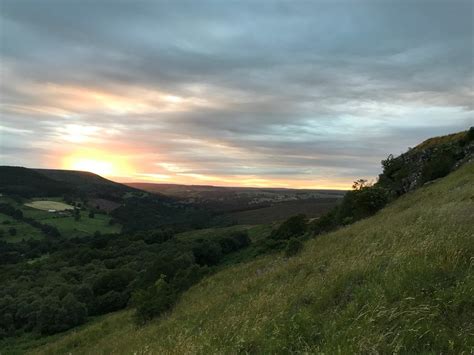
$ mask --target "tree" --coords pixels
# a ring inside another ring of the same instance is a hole
[[[80,303],[72,293],[68,293],[61,301],[62,305],[64,308],[66,316],[63,320],[68,327],[70,328],[83,323],[87,316],[87,310],[86,306],[82,303]]]
[[[215,265],[219,262],[222,256],[222,250],[220,245],[216,243],[207,240],[199,241],[197,245],[193,247],[193,252],[196,262],[200,265],[206,265],[210,266]]]
[[[165,281],[165,275],[161,275],[161,277],[151,286],[146,289],[136,291],[132,296],[132,303],[135,307],[135,321],[139,324],[143,324],[167,310],[171,307],[175,300],[175,295],[171,286]]]
[[[96,314],[102,314],[118,310],[123,308],[126,306],[129,299],[129,293],[125,292],[110,291],[101,296],[97,298],[97,302],[95,312],[96,310]]]
[[[355,190],[361,190],[366,187],[368,186],[368,180],[364,179],[359,179],[353,182],[352,189]]]
[[[271,233],[271,238],[279,240],[287,240],[293,237],[297,237],[303,235],[307,230],[307,220],[306,215],[300,214],[295,216],[291,217],[281,224],[279,228],[275,230]]]

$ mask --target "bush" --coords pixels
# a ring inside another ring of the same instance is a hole
[[[125,292],[110,291],[99,297],[97,299],[95,310],[95,314],[104,314],[110,312],[119,310],[123,308],[127,305],[129,298],[129,293]]]
[[[422,170],[421,179],[421,183],[425,183],[448,175],[456,163],[456,159],[448,152],[443,152],[433,157],[430,161],[425,164]]]
[[[285,251],[285,256],[287,257],[291,257],[297,255],[303,248],[303,244],[299,239],[295,238],[291,238],[288,242]]]
[[[49,297],[44,300],[40,308],[38,315],[38,326],[41,333],[47,335],[52,334],[66,330],[83,323],[86,319],[87,314],[87,310],[84,304],[77,301],[77,299],[70,292],[60,302],[58,298]]]
[[[372,186],[370,187],[364,187],[360,189],[347,192],[341,204],[338,209],[337,216],[337,225],[345,225],[370,216],[374,214],[388,203],[389,197],[388,192],[383,188],[376,186]]]
[[[219,262],[222,256],[222,250],[219,244],[206,240],[200,240],[197,245],[194,246],[192,250],[196,261],[199,265],[206,265],[210,266],[215,265]]]
[[[278,240],[287,240],[293,237],[297,237],[302,235],[306,232],[307,228],[307,220],[305,215],[300,214],[295,216],[291,217],[281,224],[280,227],[272,232],[270,238]]]
[[[222,250],[222,253],[227,254],[238,250],[250,245],[251,241],[249,237],[247,232],[244,231],[232,232],[229,236],[224,237],[219,240],[219,244]]]
[[[143,324],[155,317],[160,315],[171,307],[175,299],[175,295],[171,286],[166,282],[164,274],[162,275],[155,284],[143,290],[138,290],[132,294],[132,303],[135,307],[135,320],[137,324]]]
[[[324,215],[320,217],[312,222],[311,223],[309,227],[315,234],[319,234],[331,231],[332,230],[337,227],[336,215],[337,215],[338,208],[336,207]]]
[[[473,141],[474,139],[474,127],[470,127],[470,129],[468,131],[468,139],[469,141]]]
[[[132,273],[128,270],[114,270],[103,274],[98,277],[93,284],[92,288],[95,295],[102,295],[112,290],[117,291],[121,291],[125,289],[133,278]]]

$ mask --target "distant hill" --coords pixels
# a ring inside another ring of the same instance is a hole
[[[25,199],[43,197],[58,197],[70,200],[79,199],[90,208],[109,213],[122,225],[127,232],[144,229],[158,228],[165,225],[182,226],[191,224],[195,225],[207,222],[207,214],[197,210],[194,206],[186,206],[178,202],[176,198],[157,193],[151,194],[135,188],[111,181],[93,173],[81,171],[42,169],[31,169],[20,167],[0,166],[0,193],[12,197],[19,197]]]
[[[126,185],[149,192],[160,193],[166,195],[184,198],[196,198],[212,200],[239,196],[260,196],[268,198],[294,200],[299,198],[303,199],[311,195],[311,197],[331,197],[338,198],[344,195],[345,190],[315,189],[302,189],[280,188],[241,187],[227,187],[207,185],[188,185],[172,184],[150,183],[138,183],[126,183]]]
[[[130,192],[137,192],[137,189],[112,181],[90,172],[69,170],[49,169],[33,169],[37,172],[53,180],[68,184],[70,186],[79,191],[89,193],[116,194],[114,195],[123,194]]]
[[[305,214],[309,217],[317,217],[337,204],[344,195],[346,191],[335,190],[301,189],[277,188],[225,187],[200,185],[158,184],[148,183],[131,183],[127,185],[152,193],[156,193],[176,198],[184,203],[199,206],[214,213],[217,217],[213,220],[214,224],[223,225],[234,224],[254,224],[269,223],[285,219],[293,215],[301,213]]]
[[[60,182],[36,171],[35,170],[22,167],[6,166],[0,166],[0,193],[6,194],[17,195],[27,197],[56,196],[71,192],[74,188],[71,184],[64,182]]]

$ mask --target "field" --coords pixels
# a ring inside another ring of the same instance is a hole
[[[330,198],[321,198],[319,199],[307,199],[295,201],[289,201],[277,203],[271,206],[267,207],[226,214],[222,216],[218,216],[214,218],[213,223],[217,225],[233,224],[247,224],[252,225],[259,224],[263,224],[281,221],[298,214],[305,214],[307,217],[312,218],[318,217],[327,212],[332,208],[337,205],[340,199]]]
[[[215,225],[225,225],[230,223],[245,224],[255,224],[270,223],[287,218],[296,214],[303,213],[314,218],[325,212],[337,203],[344,195],[346,191],[333,190],[288,189],[268,188],[224,187],[207,186],[139,183],[129,185],[152,193],[156,193],[177,198],[182,202],[199,206],[219,214],[215,221]]]
[[[69,237],[80,237],[93,234],[97,231],[103,234],[114,233],[119,233],[122,228],[118,225],[109,225],[110,217],[102,214],[95,214],[94,218],[88,218],[88,211],[81,211],[81,217],[79,221],[76,221],[72,216],[44,219],[41,222],[52,225],[58,228],[62,235]]]
[[[10,217],[0,213],[0,230],[3,232],[0,232],[0,240],[12,243],[21,241],[23,239],[41,239],[43,236],[42,232],[26,223],[18,221]],[[13,227],[16,231],[16,235],[10,235],[8,231]]]
[[[27,203],[25,203],[25,207],[26,206],[37,209],[46,211],[50,210],[63,211],[68,210],[72,210],[75,208],[72,206],[61,202],[46,200],[37,200],[39,201],[34,201]]]
[[[472,353],[474,349],[474,274],[472,268],[474,253],[473,233],[474,227],[474,164],[470,163],[446,178],[402,197],[374,216],[307,242],[302,253],[289,259],[276,255],[263,257],[251,262],[230,267],[204,280],[189,290],[170,313],[141,328],[134,327],[129,310],[106,316],[91,324],[52,338],[40,340],[44,345],[30,349],[33,354],[111,354],[152,354],[283,353],[426,353]]]
[[[97,231],[103,234],[118,233],[122,230],[119,224],[110,225],[111,217],[105,214],[99,213],[95,213],[93,218],[89,218],[89,210],[84,209],[79,212],[80,218],[78,221],[70,214],[61,215],[57,213],[48,212],[49,208],[61,212],[73,207],[65,203],[59,198],[52,198],[48,200],[32,200],[23,204],[11,199],[7,197],[1,197],[0,202],[8,203],[22,211],[24,216],[30,218],[34,219],[41,223],[48,224],[57,227],[62,236],[69,238],[74,237],[81,237],[94,234]],[[10,217],[0,214],[0,223],[7,221],[8,225],[0,225],[0,229],[4,230],[4,236],[0,239],[10,242],[17,242],[28,238],[39,239],[45,237],[39,229],[33,227],[25,222],[16,220]],[[13,226],[17,231],[15,236],[9,235],[8,229]]]

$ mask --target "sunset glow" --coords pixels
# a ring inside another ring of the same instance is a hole
[[[132,175],[133,171],[130,165],[126,159],[117,155],[108,154],[107,152],[89,149],[76,152],[63,158],[62,165],[63,169],[86,171],[91,172],[106,177],[126,177]]]

